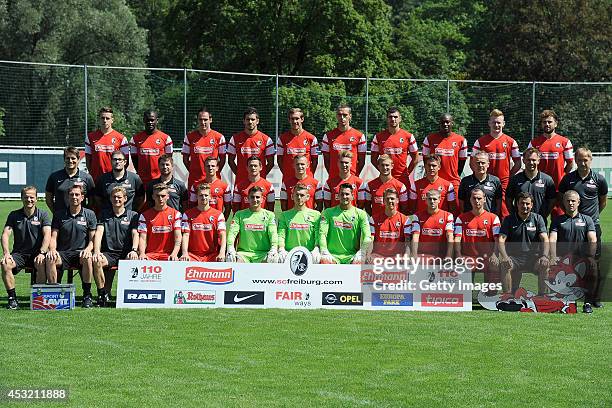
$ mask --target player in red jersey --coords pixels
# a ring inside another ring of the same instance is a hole
[[[259,114],[255,108],[249,106],[244,113],[243,118],[244,130],[232,136],[227,146],[228,162],[231,169],[235,176],[235,182],[246,179],[248,171],[247,166],[247,159],[253,156],[259,157],[262,164],[262,177],[264,177],[272,170],[274,163],[275,148],[272,140],[269,136],[258,130],[259,118]]]
[[[410,255],[410,246],[412,230],[412,218],[398,211],[399,200],[399,195],[396,189],[389,188],[384,191],[384,211],[373,215],[370,219],[371,227],[374,232],[372,258],[381,257],[391,257],[397,254],[405,254]]]
[[[219,172],[223,167],[226,160],[226,141],[224,136],[211,128],[212,116],[206,107],[202,107],[198,112],[197,116],[199,127],[186,135],[183,142],[182,152],[183,162],[189,173],[187,185],[188,188],[204,180],[206,171],[205,170],[206,159],[209,157],[214,157],[219,159],[218,168]]]
[[[197,198],[196,189],[197,185],[205,183],[210,186],[210,198],[209,200],[211,207],[223,212],[226,219],[229,217],[232,207],[232,188],[218,177],[218,164],[221,159],[210,156],[205,161],[204,165],[205,177],[201,182],[195,185],[192,185],[189,191],[189,208],[195,207],[197,204]]]
[[[182,216],[182,241],[181,245],[182,251],[181,261],[216,262],[222,262],[225,260],[226,244],[226,225],[224,215],[217,209],[210,206],[211,190],[210,185],[203,183],[196,186],[197,207],[188,209]]]
[[[392,158],[393,162],[393,169],[392,176],[408,186],[410,185],[409,178],[417,164],[418,158],[418,148],[415,136],[400,127],[402,119],[399,111],[397,107],[392,107],[387,110],[387,128],[374,136],[371,147],[371,163],[376,167],[379,155],[386,154]],[[410,163],[408,164],[408,156],[410,156]]]
[[[323,205],[327,208],[332,208],[339,204],[339,189],[341,185],[347,183],[351,185],[354,198],[351,205],[355,206],[358,200],[358,191],[363,182],[360,178],[350,173],[354,155],[351,151],[345,150],[338,153],[338,175],[333,178],[328,178],[327,182],[319,187],[316,193],[316,203],[318,211],[322,211]]]
[[[490,164],[488,172],[498,177],[502,184],[502,218],[508,215],[509,211],[506,205],[505,193],[511,176],[515,175],[521,168],[521,157],[517,142],[511,137],[503,133],[503,129],[505,125],[504,116],[501,110],[495,109],[490,114],[488,124],[490,129],[490,133],[479,138],[474,144],[472,154],[473,155],[478,151],[483,151],[489,154]],[[510,166],[510,161],[514,162],[511,169]]]
[[[294,159],[298,156],[305,156],[310,164],[307,175],[311,176],[315,173],[318,162],[318,141],[316,137],[303,129],[304,113],[300,108],[293,108],[289,110],[288,117],[290,126],[290,130],[280,135],[277,144],[277,158],[278,164],[283,176],[283,181],[295,176],[294,169]],[[314,198],[314,193],[310,195]]]
[[[365,135],[361,132],[351,127],[350,124],[352,118],[351,109],[348,105],[339,105],[336,111],[336,115],[338,126],[334,129],[325,133],[321,143],[321,150],[323,154],[325,167],[329,175],[329,179],[335,178],[338,174],[338,167],[331,165],[337,162],[339,153],[347,150],[353,153],[350,172],[355,176],[359,176],[365,164],[365,160],[367,149],[367,145]]]
[[[94,181],[103,174],[112,170],[111,156],[113,152],[119,150],[129,157],[130,149],[129,144],[126,137],[112,128],[114,120],[113,115],[113,111],[111,107],[102,107],[99,112],[100,128],[95,131],[88,133],[85,139],[85,155],[87,168]]]
[[[145,111],[143,118],[145,130],[138,133],[130,140],[131,157],[137,174],[139,175],[144,185],[156,178],[160,177],[160,171],[158,165],[158,158],[165,153],[172,154],[173,150],[173,143],[171,137],[157,129],[158,117],[157,112],[151,110]]]
[[[153,187],[153,193],[154,207],[147,210],[140,215],[138,227],[139,236],[138,255],[141,260],[150,259],[148,260],[171,261],[178,260],[178,254],[181,247],[181,213],[166,204],[169,198],[168,185],[161,183]]]
[[[425,192],[427,206],[424,210],[417,212],[414,216],[411,229],[412,235],[411,251],[414,258],[421,256],[431,256],[451,258],[453,253],[453,246],[454,238],[453,233],[454,227],[453,223],[454,219],[452,214],[439,208],[441,197],[440,190],[432,189]]]
[[[283,179],[280,196],[281,202],[281,207],[283,211],[291,209],[294,205],[293,200],[289,200],[288,197],[293,195],[293,189],[298,183],[306,187],[310,197],[306,203],[307,208],[315,209],[315,195],[319,184],[318,180],[314,179],[309,173],[309,159],[304,155],[293,156],[294,171],[292,172],[296,175]]]
[[[432,153],[438,154],[441,160],[439,174],[444,179],[452,183],[455,192],[459,191],[458,190],[467,155],[467,142],[464,137],[452,131],[454,123],[452,115],[448,114],[443,114],[439,119],[439,132],[428,135],[423,142],[422,155],[424,157]]]
[[[262,162],[260,158],[256,156],[252,156],[247,161],[248,176],[242,180],[237,180],[233,190],[232,208],[235,214],[239,210],[249,208],[249,190],[256,185],[262,188],[262,194],[266,202],[266,209],[270,211],[274,211],[275,199],[274,185],[261,176],[262,166]]]
[[[405,185],[391,175],[394,163],[391,157],[386,154],[378,156],[378,168],[380,173],[379,177],[368,182],[363,183],[360,189],[358,199],[359,207],[364,209],[370,215],[375,217],[385,212],[384,194],[386,190],[391,189],[397,191],[399,201],[400,211],[406,214],[408,207],[408,192]]]
[[[411,184],[409,194],[409,208],[412,213],[427,209],[427,199],[426,195],[427,191],[434,189],[440,192],[440,198],[439,207],[454,214],[457,208],[456,195],[453,184],[439,176],[441,160],[440,156],[436,154],[432,154],[423,157],[425,173],[424,177]]]

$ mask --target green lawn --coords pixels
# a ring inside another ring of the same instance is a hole
[[[380,406],[446,407],[451,406],[563,406],[603,407],[612,405],[610,371],[612,364],[609,351],[612,314],[609,305],[593,314],[562,315],[498,313],[479,310],[469,313],[318,310],[260,310],[218,309],[196,310],[152,310],[78,309],[72,312],[40,312],[0,310],[0,325],[4,346],[0,355],[0,387],[37,388],[67,387],[70,393],[69,406],[186,406]],[[21,274],[17,278],[18,292],[25,300],[29,282],[28,276]],[[20,204],[0,202],[0,219]],[[612,225],[612,216],[604,212],[605,225]],[[3,291],[0,304],[6,305],[6,295]],[[612,240],[608,231],[606,241]]]

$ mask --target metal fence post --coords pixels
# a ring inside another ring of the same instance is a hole
[[[88,70],[87,65],[83,65],[84,71],[84,112],[85,116],[84,117],[84,141],[87,136],[88,130]]]
[[[369,109],[369,77],[366,77],[366,85],[365,89],[366,93],[365,98],[365,129],[366,141],[367,143],[368,133],[368,129]]]
[[[275,141],[277,141],[279,136],[279,76],[277,72],[276,76],[276,80],[275,99]]]
[[[450,115],[450,80],[447,80],[447,87],[446,104],[446,110]]]
[[[184,96],[183,100],[184,118],[184,129],[183,136],[187,135],[187,70],[188,69],[184,68]]]
[[[531,123],[531,139],[533,140],[535,136],[535,109],[536,89],[536,84],[535,80],[532,84],[532,110],[531,114],[532,118]]]

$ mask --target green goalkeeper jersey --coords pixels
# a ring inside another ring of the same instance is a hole
[[[284,248],[288,251],[298,246],[302,246],[311,251],[318,245],[321,214],[317,211],[309,208],[299,211],[295,207],[284,212],[279,216],[278,231],[279,243],[284,244]]]
[[[343,210],[340,206],[337,206],[323,210],[320,225],[320,233],[319,244],[321,250],[327,249],[332,255],[343,260],[350,259],[360,248],[363,244],[371,241],[371,230],[367,213],[363,210],[353,207],[347,210]]]
[[[254,212],[249,209],[245,209],[236,212],[233,218],[229,229],[228,240],[228,246],[233,245],[238,235],[238,244],[236,250],[249,253],[267,253],[273,246],[276,247],[278,243],[278,239],[274,213],[264,209]]]

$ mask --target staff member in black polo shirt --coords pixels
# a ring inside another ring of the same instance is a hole
[[[37,197],[37,189],[33,185],[22,188],[21,197],[24,207],[13,211],[8,215],[1,239],[3,254],[1,264],[3,281],[8,294],[8,309],[18,309],[19,305],[16,298],[14,274],[24,267],[31,267],[35,269],[37,283],[45,283],[45,254],[48,248],[51,234],[51,221],[47,212],[36,207]],[[9,238],[13,232],[14,236],[13,251],[9,252]]]
[[[50,243],[46,261],[47,280],[50,284],[57,283],[57,271],[67,269],[80,268],[83,290],[83,301],[82,306],[88,308],[92,306],[91,291],[93,239],[96,227],[96,216],[92,210],[82,207],[82,203],[84,198],[82,185],[74,185],[68,192],[70,202],[68,210],[62,210],[55,214],[53,218]]]
[[[515,293],[521,282],[521,273],[535,271],[538,275],[538,286],[539,294],[543,295],[547,289],[545,283],[549,266],[549,241],[546,226],[542,216],[532,211],[534,199],[529,192],[520,192],[516,197],[517,209],[504,219],[501,226],[499,239],[500,269],[502,273],[502,282],[505,292]]]
[[[511,177],[506,192],[506,206],[512,212],[517,210],[518,203],[517,198],[520,192],[527,192],[531,194],[533,207],[532,212],[541,215],[546,223],[551,211],[555,204],[557,197],[555,184],[551,176],[538,170],[538,168],[541,158],[541,154],[537,148],[529,147],[523,153],[523,162],[525,166],[524,170]]]
[[[557,255],[563,256],[570,255],[579,258],[587,258],[589,267],[586,273],[586,286],[585,302],[583,308],[584,313],[592,313],[592,297],[596,288],[597,266],[595,259],[597,240],[594,223],[591,217],[585,214],[579,213],[580,198],[578,193],[573,190],[568,190],[563,196],[563,205],[565,214],[553,219],[550,229],[550,261],[551,265],[556,265],[559,259]]]
[[[137,248],[138,250],[139,235],[137,230],[139,214],[124,207],[127,200],[127,193],[125,187],[117,186],[111,190],[112,210],[103,210],[98,222],[94,239],[93,262],[93,273],[98,293],[97,306],[106,307],[109,300],[109,295],[114,277],[114,271],[104,269],[117,266],[120,259],[129,259],[134,260],[138,259]]]
[[[95,194],[97,207],[103,210],[111,210],[112,206],[111,191],[118,186],[122,187],[126,190],[127,196],[127,200],[124,207],[129,210],[137,210],[141,208],[145,198],[144,186],[139,176],[135,173],[131,172],[126,169],[127,162],[126,155],[120,151],[116,151],[112,153],[111,160],[112,171],[102,174],[96,182],[96,187]]]
[[[162,183],[168,186],[169,199],[168,200],[167,205],[182,213],[184,206],[187,202],[188,198],[188,191],[184,183],[174,177],[174,164],[172,154],[168,153],[159,157],[158,162],[161,176],[158,178],[153,180],[147,184],[146,194],[146,198],[149,209],[154,206],[153,195],[153,186]]]
[[[89,174],[79,169],[80,158],[78,149],[74,147],[66,147],[63,154],[64,160],[64,169],[56,171],[50,175],[47,181],[45,191],[45,200],[48,207],[54,214],[69,207],[68,190],[74,185],[79,185],[83,187],[83,193],[85,198],[94,191],[94,181]]]
[[[463,178],[460,183],[458,195],[460,208],[465,212],[469,212],[473,209],[470,200],[472,190],[477,187],[481,189],[485,194],[485,202],[484,209],[501,217],[502,187],[500,179],[496,176],[488,173],[490,163],[488,153],[479,150],[470,160],[470,167],[474,173]]]

